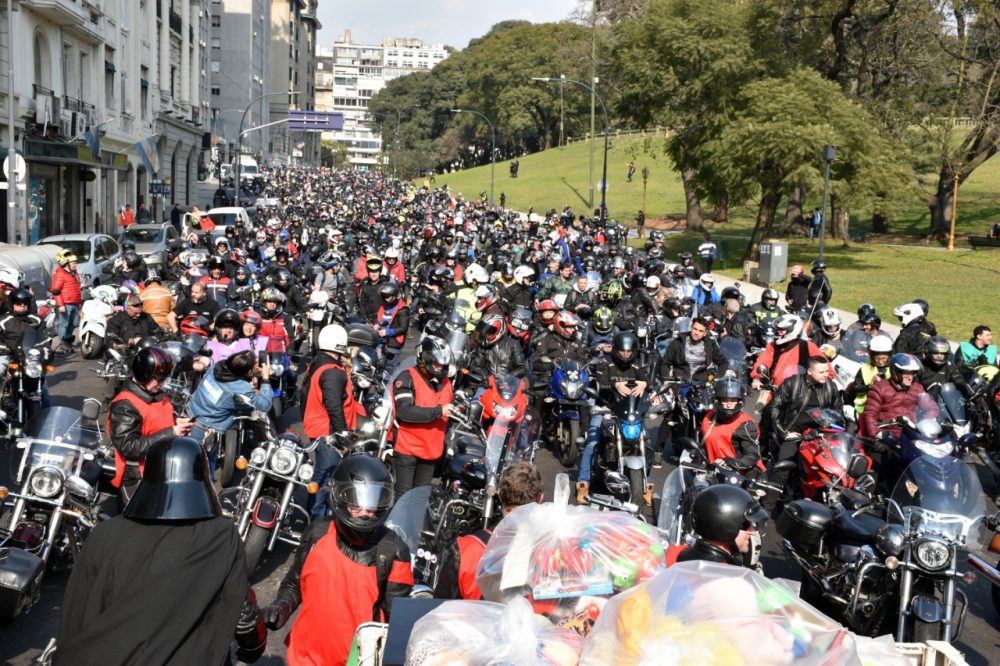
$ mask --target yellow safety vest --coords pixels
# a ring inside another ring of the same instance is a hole
[[[876,376],[880,376],[884,379],[888,379],[889,371],[888,366],[882,370],[881,375],[878,368],[869,362],[862,364],[860,371],[862,379],[865,385],[870,387]],[[856,395],[854,403],[855,409],[855,413],[859,415],[863,412],[867,401],[868,393],[864,392]]]

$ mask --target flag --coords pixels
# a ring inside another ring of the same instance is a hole
[[[159,163],[157,146],[156,145],[156,135],[152,135],[134,144],[134,148],[143,162],[147,172],[148,177],[150,177],[158,172]]]
[[[84,140],[86,144],[91,151],[95,160],[99,159],[101,150],[100,139],[100,128],[95,126],[87,130],[84,135]]]

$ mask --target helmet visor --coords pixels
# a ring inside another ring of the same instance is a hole
[[[353,517],[363,519],[367,516],[388,510],[392,503],[392,492],[390,487],[383,482],[370,482],[359,480],[336,483],[333,490],[335,502],[342,507]]]

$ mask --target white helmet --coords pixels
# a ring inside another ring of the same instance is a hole
[[[526,265],[521,265],[514,269],[513,276],[516,283],[521,284],[524,279],[533,279],[535,275],[534,269]]]
[[[777,319],[774,326],[775,334],[775,345],[782,345],[799,338],[801,336],[803,328],[803,320],[795,314],[786,314]]]
[[[489,276],[485,269],[477,263],[474,263],[469,265],[464,274],[465,281],[469,284],[476,283],[485,284],[489,282]]]
[[[23,283],[24,279],[24,274],[16,269],[5,267],[0,269],[0,282],[14,288],[20,287]]]
[[[886,335],[882,334],[878,334],[869,339],[868,349],[869,353],[875,354],[882,353],[888,354],[892,352],[893,346],[893,341]]]
[[[648,291],[655,292],[660,288],[661,284],[659,277],[652,275],[647,278],[645,284]]]
[[[337,324],[329,324],[320,331],[318,338],[318,348],[323,351],[345,354],[347,353],[348,335],[344,327]]]
[[[705,273],[701,275],[700,280],[701,284],[704,288],[709,290],[713,288],[715,283],[715,279],[713,275],[709,273]]]
[[[893,311],[893,315],[900,319],[901,323],[905,326],[919,318],[924,317],[925,313],[921,305],[914,303],[908,303],[896,307]]]
[[[841,323],[841,319],[834,309],[827,307],[820,312],[820,324],[824,332],[828,335],[833,335],[840,331]]]
[[[399,259],[400,255],[400,251],[395,247],[389,247],[385,252],[385,258],[389,259],[390,258]]]

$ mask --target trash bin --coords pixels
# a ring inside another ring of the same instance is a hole
[[[760,246],[758,280],[762,285],[784,281],[786,277],[788,264],[788,243],[779,241],[763,241]]]

